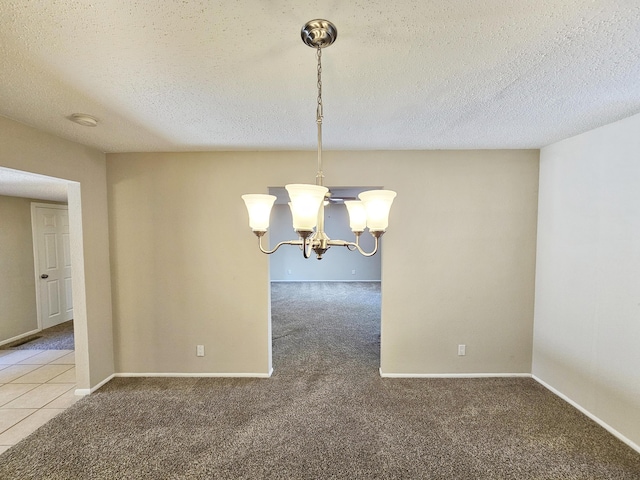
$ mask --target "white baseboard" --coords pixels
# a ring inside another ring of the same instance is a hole
[[[193,377],[210,378],[214,377],[225,378],[270,378],[273,372],[273,368],[272,367],[268,373],[116,373],[111,375],[90,389],[76,389],[74,393],[78,396],[85,396],[91,394],[100,388],[105,384],[114,378],[119,377],[131,378],[134,377],[163,377],[167,378],[186,377]]]
[[[221,378],[269,378],[274,370],[272,368],[271,371],[267,373],[127,373],[117,373],[113,375],[116,377],[162,377],[171,378],[184,377]]]
[[[430,374],[408,373],[383,373],[380,367],[379,372],[381,377],[386,378],[487,378],[510,377],[520,377],[531,378],[531,373],[462,373],[440,374]]]
[[[624,443],[639,453],[640,453],[640,446],[631,440],[599,418],[571,399],[561,392],[534,375],[531,375],[532,378],[553,393],[568,403],[609,432]]]
[[[94,392],[100,388],[115,377],[115,374],[113,374],[103,380],[93,387],[89,389],[76,389],[74,393],[78,396],[85,396],[90,394]]]
[[[29,336],[34,335],[42,331],[41,329],[36,329],[19,335],[8,339],[6,340],[0,341],[0,346],[15,342],[21,339]]]

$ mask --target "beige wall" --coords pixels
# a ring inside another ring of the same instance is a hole
[[[382,270],[383,293],[382,310],[382,373],[446,373],[530,373],[531,363],[538,172],[539,151],[451,151],[411,153],[395,152],[379,165],[381,177],[397,189],[398,197],[394,205],[393,226],[385,236]],[[466,344],[466,357],[457,356],[457,344]]]
[[[0,343],[15,337],[38,329],[34,269],[34,259],[30,210],[31,200],[17,197],[0,196]]]
[[[424,152],[325,152],[326,181],[334,186],[381,185],[399,192],[391,214],[390,229],[383,239],[382,272],[382,369],[385,374],[464,373],[530,373],[531,363],[538,168],[538,151],[484,151]],[[116,371],[127,373],[269,373],[269,258],[258,251],[240,195],[244,193],[266,193],[269,186],[315,182],[314,152],[222,152],[216,153],[108,154],[107,163]],[[195,357],[195,344],[206,345],[206,357]],[[458,343],[467,344],[467,357],[456,356]],[[324,261],[332,261],[329,251]]]
[[[52,136],[0,116],[0,166],[71,180],[68,186],[72,257],[72,269],[74,296],[74,318],[76,345],[77,382],[80,389],[87,389],[96,385],[113,373],[113,356],[108,234],[106,188],[105,155],[93,149]]]
[[[546,147],[541,150],[539,214],[533,374],[621,433],[636,444],[640,445],[640,312],[640,163],[637,156],[640,151],[640,114]]]

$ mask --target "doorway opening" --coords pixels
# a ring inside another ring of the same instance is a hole
[[[370,258],[342,247],[331,247],[319,262],[314,256],[305,260],[300,249],[293,246],[284,246],[269,257],[272,364],[276,374],[286,374],[300,370],[321,370],[328,373],[335,370],[356,372],[362,369],[380,369],[381,282],[381,250]],[[354,236],[349,227],[349,217],[343,201],[356,198],[360,192],[380,187],[328,187],[335,201],[325,206],[325,229],[330,238],[352,240]],[[295,238],[286,190],[282,187],[269,188],[269,193],[277,197],[272,211],[269,232],[269,243],[271,248],[281,241]],[[359,243],[366,252],[374,249],[374,239],[366,232]]]
[[[88,386],[89,372],[89,348],[86,336],[87,329],[86,309],[82,300],[85,296],[84,269],[84,256],[82,236],[81,193],[79,182],[0,167],[0,195],[8,197],[18,197],[30,203],[32,200],[47,201],[52,205],[66,203],[68,210],[68,251],[60,254],[67,255],[71,268],[70,294],[68,298],[73,307],[66,312],[73,312],[73,336],[74,377],[73,381],[76,385],[76,393],[85,394],[86,389],[77,386]],[[19,339],[42,331],[47,325],[39,324],[35,331],[15,335],[1,342],[5,345],[19,343]],[[56,335],[42,334],[48,338],[66,336],[68,342],[69,330],[68,325],[61,324],[60,330],[65,331]],[[37,306],[37,293],[35,287],[28,295]],[[30,274],[35,277],[35,282],[41,281],[33,265]],[[16,347],[16,351],[28,349],[30,345],[26,343]],[[33,259],[34,252],[32,248],[31,253]],[[39,355],[44,359],[45,355]]]

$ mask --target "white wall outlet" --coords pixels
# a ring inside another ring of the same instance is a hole
[[[287,272],[288,275],[291,275],[292,274],[292,270],[290,269],[288,269]]]
[[[355,275],[356,274],[356,270],[354,268],[351,273],[353,274],[351,275]]]
[[[196,354],[198,357],[202,357],[205,356],[205,350],[204,345],[197,345]]]
[[[458,356],[465,356],[466,354],[466,345],[462,344],[461,344],[459,345],[458,346]]]

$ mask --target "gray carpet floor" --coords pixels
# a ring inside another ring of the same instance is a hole
[[[89,397],[85,398],[0,456],[0,478],[5,479],[183,479],[288,479],[358,479],[381,478],[436,479],[640,479],[640,455],[530,378],[452,379],[385,379],[379,377],[379,288],[377,284],[273,284],[272,294],[274,374],[270,379],[161,378],[122,378],[113,380]]]
[[[41,331],[34,335],[23,338],[15,342],[0,347],[0,349],[23,350],[74,350],[74,339],[73,320],[71,320]]]

